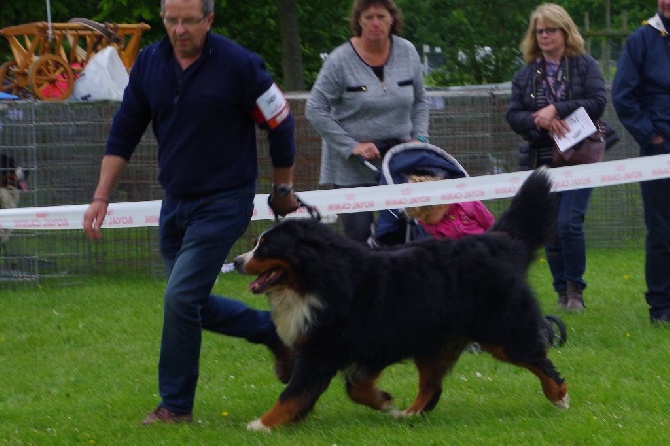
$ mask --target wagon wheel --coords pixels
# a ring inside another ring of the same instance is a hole
[[[16,61],[11,60],[0,65],[0,92],[14,95],[24,99],[28,94],[22,86],[18,74],[17,76],[18,65]]]
[[[34,95],[43,100],[58,101],[67,99],[71,93],[74,87],[75,76],[73,71],[69,64],[60,56],[53,54],[45,54],[38,57],[31,65],[29,69],[29,77],[28,81]]]

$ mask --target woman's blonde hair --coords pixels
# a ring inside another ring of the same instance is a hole
[[[524,38],[520,44],[520,49],[523,55],[524,61],[528,63],[542,56],[542,53],[537,42],[536,30],[538,22],[543,22],[544,26],[558,28],[565,35],[565,56],[575,56],[585,54],[584,44],[584,40],[573,20],[564,8],[559,5],[551,3],[546,3],[539,6],[531,13],[527,30]]]

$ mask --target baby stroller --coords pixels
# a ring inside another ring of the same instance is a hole
[[[412,175],[427,175],[440,177],[446,179],[455,179],[468,177],[468,173],[454,157],[442,149],[431,144],[410,142],[393,146],[385,154],[379,167],[365,161],[365,165],[379,173],[379,185],[403,184]],[[395,245],[430,237],[417,221],[409,217],[403,209],[388,209],[380,212],[367,245],[373,249],[382,245]],[[567,339],[567,332],[565,324],[558,316],[548,315],[544,317],[544,326],[541,335],[548,346],[563,346]]]

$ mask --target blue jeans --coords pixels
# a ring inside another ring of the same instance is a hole
[[[586,188],[560,192],[557,218],[556,237],[545,248],[548,263],[553,279],[553,287],[556,292],[566,291],[568,281],[576,284],[583,290],[586,286],[583,276],[586,268],[586,248],[583,227],[584,220],[592,189]]]
[[[248,225],[252,214],[255,186],[251,186],[223,192],[200,198],[187,200],[164,196],[160,213],[159,230],[160,246],[165,272],[168,279],[164,297],[164,317],[158,374],[161,405],[176,414],[185,414],[192,412],[199,371],[199,361],[203,329],[227,335],[243,338],[251,342],[272,345],[279,340],[269,312],[255,310],[238,301],[210,294],[221,268],[235,241],[242,236]]]
[[[670,178],[640,182],[644,211],[644,218],[647,231],[645,246],[645,273],[647,288],[645,295],[649,308],[650,317],[655,318],[670,314],[670,200]],[[663,144],[650,145],[641,152],[643,156],[666,154],[670,153],[670,140],[665,140]]]

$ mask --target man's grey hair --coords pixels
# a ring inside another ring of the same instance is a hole
[[[203,16],[207,16],[213,12],[214,12],[214,0],[201,0],[201,9]],[[165,12],[164,11],[165,5],[165,0],[161,0],[161,13]]]

